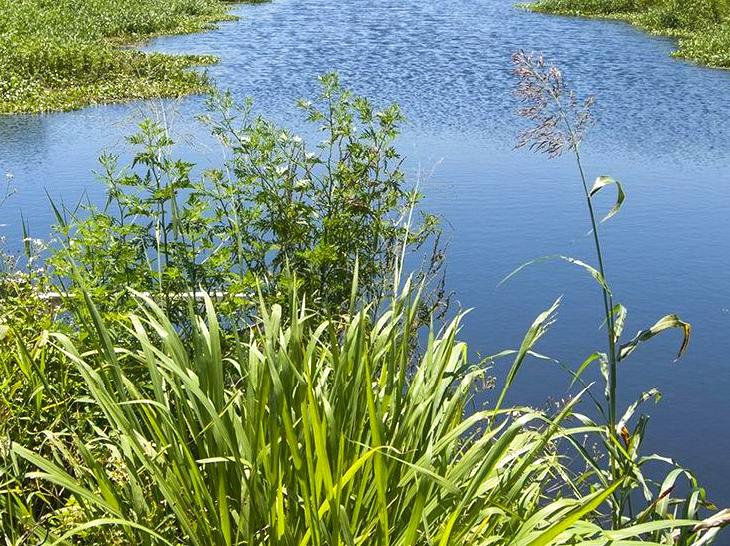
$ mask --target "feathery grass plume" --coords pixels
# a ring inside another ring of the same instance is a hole
[[[573,152],[588,209],[598,265],[597,269],[590,268],[601,286],[608,339],[607,366],[608,370],[607,379],[608,417],[611,430],[615,430],[616,416],[616,364],[618,360],[616,349],[615,314],[612,294],[607,280],[597,218],[592,198],[604,187],[614,183],[619,192],[614,214],[620,209],[625,195],[621,184],[608,177],[600,177],[590,190],[579,149],[591,119],[591,108],[594,102],[592,98],[585,99],[581,104],[573,91],[566,88],[562,72],[556,67],[547,63],[542,55],[534,55],[519,51],[513,55],[514,73],[518,80],[515,95],[527,104],[518,112],[521,116],[533,122],[533,126],[522,133],[518,139],[518,147],[529,146],[532,150],[548,154],[552,158],[560,156],[567,150]]]
[[[513,54],[514,72],[518,79],[518,83],[515,94],[525,104],[518,112],[523,117],[534,122],[534,126],[522,132],[519,136],[517,147],[528,147],[535,151],[546,153],[551,157],[561,156],[566,150],[576,151],[582,140],[586,130],[592,121],[591,109],[594,103],[594,97],[588,97],[581,102],[573,91],[566,88],[562,72],[555,66],[546,64],[543,55],[534,56],[522,51]]]

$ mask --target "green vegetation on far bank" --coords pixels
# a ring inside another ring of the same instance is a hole
[[[525,6],[534,11],[565,15],[600,17],[624,20],[652,33],[678,38],[678,49],[674,55],[709,66],[721,68],[730,68],[730,0],[539,0]]]
[[[54,110],[69,110],[92,104],[165,96],[170,97],[205,91],[209,85],[205,75],[189,69],[194,66],[214,63],[216,59],[211,56],[190,55],[178,56],[142,52],[132,47],[123,47],[158,35],[188,33],[211,28],[216,22],[232,18],[221,0],[0,0],[0,113],[33,113]]]

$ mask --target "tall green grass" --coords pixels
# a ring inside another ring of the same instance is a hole
[[[42,537],[50,544],[308,545],[360,544],[397,545],[507,544],[514,545],[664,543],[673,532],[683,539],[672,544],[696,544],[713,536],[717,527],[698,528],[697,503],[675,505],[669,494],[643,517],[614,532],[603,526],[602,508],[610,495],[626,485],[622,476],[605,484],[575,470],[582,456],[581,437],[605,433],[575,413],[581,396],[572,399],[553,415],[522,407],[486,408],[475,400],[492,358],[472,364],[465,344],[458,340],[462,314],[438,331],[430,330],[419,352],[415,322],[420,294],[407,285],[390,307],[373,320],[368,306],[339,320],[322,320],[294,295],[289,317],[277,306],[261,308],[260,321],[246,334],[227,340],[209,298],[189,339],[184,339],[155,302],[140,296],[140,311],[127,319],[133,341],[118,347],[89,299],[87,328],[97,347],[81,354],[72,338],[54,333],[53,340],[77,368],[89,393],[84,403],[93,417],[93,433],[84,438],[74,430],[52,440],[46,457],[15,442],[9,449],[4,491],[0,491],[0,507],[16,516],[6,529],[8,545]],[[38,518],[27,509],[21,485],[29,481],[42,484],[39,490],[56,491],[62,505]],[[511,353],[515,373],[555,319],[556,304],[535,319],[520,349]],[[12,475],[24,460],[31,467],[25,476]],[[142,368],[145,375],[132,378],[130,370]]]

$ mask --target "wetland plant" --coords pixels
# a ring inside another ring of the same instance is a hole
[[[665,506],[663,516],[634,521],[620,529],[605,529],[596,511],[617,489],[629,487],[623,476],[605,485],[589,473],[575,475],[563,452],[587,433],[605,435],[605,428],[588,424],[574,411],[582,396],[576,396],[553,415],[523,407],[491,408],[473,405],[487,372],[485,362],[469,363],[466,345],[458,340],[462,314],[438,331],[428,330],[424,348],[416,355],[420,290],[408,282],[376,319],[367,304],[342,318],[321,319],[293,293],[288,315],[279,304],[260,307],[259,322],[244,336],[226,334],[210,298],[185,337],[156,303],[138,294],[139,309],[124,320],[131,336],[119,345],[89,298],[79,340],[57,332],[49,336],[58,356],[75,368],[87,394],[77,402],[91,418],[90,427],[47,434],[48,442],[39,453],[15,441],[5,447],[4,466],[0,466],[0,512],[8,545],[46,542],[50,544],[120,544],[222,546],[371,544],[413,546],[466,544],[526,546],[584,544],[701,544],[711,541],[717,528],[711,519],[701,523],[691,509],[676,514]],[[515,371],[554,320],[555,305],[536,319],[515,356]],[[93,348],[78,345],[85,336]],[[35,499],[36,511],[27,507]]]
[[[123,166],[114,154],[102,157],[102,178],[107,187],[107,203],[102,207],[88,206],[80,210],[57,210],[58,233],[63,245],[50,260],[60,278],[72,279],[74,267],[85,271],[86,289],[106,314],[130,308],[127,288],[160,296],[169,312],[176,306],[183,321],[187,316],[187,305],[170,295],[200,290],[224,294],[222,306],[243,316],[257,307],[259,290],[268,302],[288,304],[287,287],[295,273],[299,290],[321,309],[337,313],[345,311],[350,298],[353,269],[358,262],[360,295],[375,303],[392,291],[390,271],[399,256],[430,248],[419,275],[439,283],[442,262],[438,218],[417,209],[423,195],[407,183],[400,155],[394,145],[404,118],[396,104],[378,110],[371,102],[344,89],[335,73],[321,77],[321,93],[313,100],[299,104],[309,126],[320,141],[312,146],[302,137],[254,112],[251,103],[237,104],[228,93],[216,93],[210,96],[207,112],[201,118],[223,150],[227,161],[219,167],[204,170],[178,157],[173,139],[163,124],[147,120],[129,140],[135,153],[132,162]],[[431,300],[431,307],[443,305],[444,296]]]
[[[615,479],[619,476],[631,476],[642,488],[649,507],[637,514],[633,507],[630,488],[617,488],[611,496],[613,526],[618,529],[636,518],[645,519],[652,510],[661,510],[674,487],[674,482],[680,473],[684,473],[694,482],[690,474],[683,470],[672,472],[657,494],[650,493],[642,467],[655,459],[640,455],[640,447],[644,436],[647,419],[642,415],[633,427],[630,423],[641,403],[661,397],[659,391],[652,388],[644,393],[619,416],[618,400],[619,366],[640,344],[669,329],[679,329],[683,336],[677,359],[682,357],[690,342],[691,326],[673,314],[662,317],[652,326],[639,332],[635,337],[624,341],[623,336],[628,309],[621,303],[616,303],[608,281],[600,231],[602,224],[619,213],[627,197],[620,182],[608,176],[598,176],[590,186],[580,151],[585,133],[591,122],[591,111],[594,101],[593,96],[581,101],[567,86],[563,75],[557,67],[546,62],[543,57],[519,51],[513,55],[514,72],[517,79],[516,96],[523,102],[519,114],[532,125],[520,135],[517,146],[526,147],[554,158],[566,153],[572,154],[575,159],[578,180],[584,197],[590,222],[590,235],[594,243],[596,267],[572,257],[562,256],[554,257],[581,267],[593,277],[600,287],[606,334],[606,350],[592,353],[573,374],[573,383],[582,382],[581,375],[592,365],[598,365],[605,381],[605,395],[603,403],[592,397],[606,425],[606,434],[602,437],[609,461],[608,479]],[[615,186],[617,198],[614,205],[601,220],[598,216],[594,199],[602,190]],[[693,502],[702,501],[702,495],[694,490],[690,496],[698,495]],[[519,268],[513,275],[527,265],[546,258],[541,258]],[[604,473],[597,465],[594,470],[599,474]]]
[[[190,68],[216,62],[216,58],[208,55],[168,55],[125,47],[162,34],[190,33],[210,28],[218,21],[230,19],[225,2],[218,0],[84,0],[45,2],[36,0],[0,0],[0,113],[34,113],[52,110],[69,110],[87,105],[145,98],[172,97],[204,92],[210,88],[208,78],[201,72]]]

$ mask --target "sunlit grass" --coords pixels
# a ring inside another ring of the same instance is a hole
[[[375,544],[380,545],[462,544],[497,545],[597,544],[640,537],[650,544],[660,544],[673,529],[694,540],[703,536],[693,511],[646,518],[613,531],[604,529],[601,508],[616,488],[624,487],[624,476],[606,484],[571,469],[565,448],[604,431],[574,413],[581,396],[573,397],[553,415],[523,407],[487,407],[475,402],[493,358],[470,363],[466,345],[457,338],[463,316],[428,334],[423,348],[416,353],[418,292],[406,287],[386,311],[373,320],[369,307],[342,319],[322,320],[293,295],[290,316],[284,316],[281,306],[262,307],[260,320],[247,335],[225,337],[210,299],[186,340],[152,301],[140,297],[140,312],[128,318],[130,341],[118,346],[89,299],[85,328],[97,347],[82,354],[72,339],[58,333],[51,337],[78,371],[89,394],[82,403],[93,418],[93,434],[83,439],[75,430],[52,440],[45,456],[16,443],[9,447],[14,463],[5,469],[5,491],[0,490],[0,506],[14,510],[9,544],[18,544],[31,536],[58,544],[189,544],[198,546]],[[554,321],[557,303],[534,320],[520,349],[512,353],[515,374]],[[23,491],[12,484],[40,483],[39,491],[56,491],[55,509],[39,517],[27,508]],[[30,467],[28,474],[13,476],[20,460]]]

